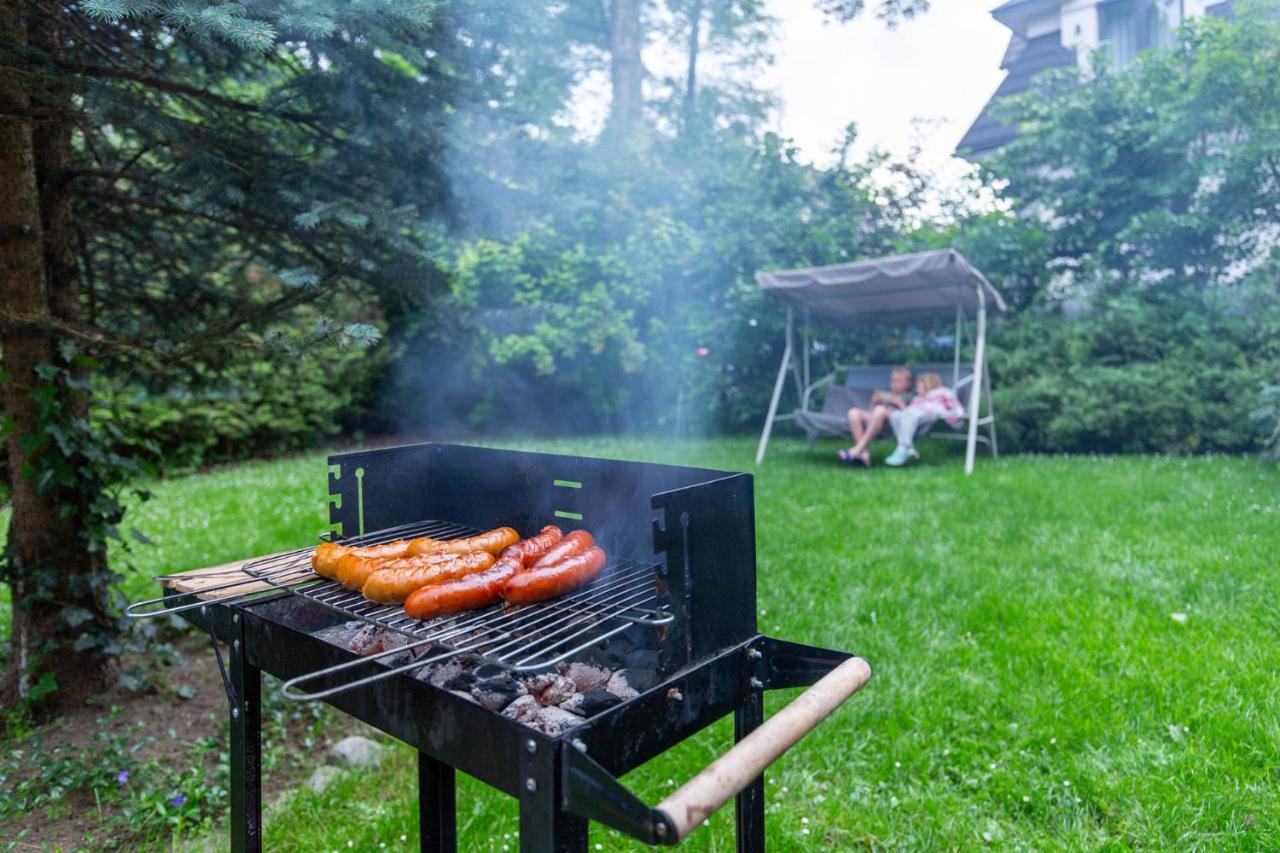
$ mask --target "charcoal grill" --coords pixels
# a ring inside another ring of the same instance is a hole
[[[424,622],[408,619],[400,607],[376,605],[309,571],[310,547],[250,562],[197,596],[175,589],[176,575],[162,578],[165,596],[130,607],[131,616],[177,613],[211,635],[230,702],[232,850],[257,850],[261,847],[260,752],[261,672],[281,678],[290,699],[320,699],[419,750],[420,849],[439,852],[456,850],[454,772],[459,769],[519,800],[522,851],[585,851],[591,819],[651,844],[676,844],[730,798],[735,798],[738,850],[764,850],[764,768],[868,680],[868,664],[845,653],[766,637],[757,631],[753,487],[750,475],[693,468],[430,443],[334,455],[329,460],[331,530],[324,535],[365,545],[408,536],[448,538],[507,524],[527,536],[549,523],[590,529],[611,559],[596,582],[561,599],[507,610],[498,607]],[[414,676],[429,665],[452,658],[474,659],[515,672],[536,673],[570,661],[617,636],[642,637],[658,652],[658,684],[555,735],[544,733]],[[639,800],[617,778],[731,712],[736,746],[654,808]],[[355,619],[402,637],[402,645],[366,656],[324,639],[326,630]],[[814,685],[765,724],[763,690]]]

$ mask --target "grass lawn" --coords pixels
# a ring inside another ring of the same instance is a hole
[[[987,842],[1021,848],[1280,848],[1280,645],[1276,644],[1280,473],[1255,459],[1017,458],[980,462],[975,475],[966,479],[952,447],[925,447],[925,464],[906,470],[850,470],[833,463],[834,444],[811,454],[800,441],[777,441],[757,477],[760,627],[766,634],[854,651],[873,663],[873,682],[794,750],[767,776],[769,849],[887,847],[976,848]],[[275,463],[258,463],[159,484],[155,498],[127,520],[158,543],[136,549],[129,593],[147,593],[152,572],[193,567],[309,541],[323,525],[324,458],[318,455]],[[267,817],[267,845],[280,849],[407,848],[417,843],[413,754],[401,747],[376,773],[346,777],[321,796],[304,790]],[[541,449],[748,470],[755,448],[749,438],[692,443],[623,439],[536,444]],[[463,849],[515,849],[515,803],[468,779],[458,791]],[[628,784],[653,803],[731,743],[731,726],[723,722],[627,777]],[[688,850],[732,850],[732,810],[725,810],[686,842]],[[591,839],[606,849],[637,849],[641,846],[595,825]],[[797,693],[769,693],[771,713]]]

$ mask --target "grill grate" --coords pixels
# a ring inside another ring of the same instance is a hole
[[[311,547],[253,561],[243,566],[246,573],[352,618],[403,634],[419,645],[435,646],[448,655],[467,654],[517,672],[541,671],[635,625],[662,626],[673,619],[658,596],[657,565],[612,558],[595,581],[571,594],[541,603],[511,607],[498,606],[421,621],[409,618],[401,606],[377,604],[331,580],[320,578],[310,569]],[[476,534],[476,529],[446,521],[425,521],[384,530],[344,540],[349,545],[371,545],[420,536],[447,539]]]

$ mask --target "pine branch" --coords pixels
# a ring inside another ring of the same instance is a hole
[[[95,78],[124,80],[139,83],[160,91],[184,95],[240,112],[272,116],[310,124],[316,121],[316,116],[310,114],[267,108],[208,91],[199,87],[182,83],[152,74],[146,74],[118,67],[64,63],[63,67],[67,70]]]

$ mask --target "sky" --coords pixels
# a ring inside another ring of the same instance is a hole
[[[840,141],[845,125],[852,121],[859,125],[861,150],[874,145],[906,158],[915,140],[921,142],[923,167],[944,175],[956,167],[948,161],[956,145],[1003,78],[999,66],[1010,32],[989,16],[996,0],[935,0],[926,14],[889,30],[870,10],[849,24],[826,23],[810,0],[768,0],[769,11],[780,23],[775,65],[760,80],[777,94],[782,102],[776,129],[797,142],[802,158],[823,165],[831,163],[830,150]]]

